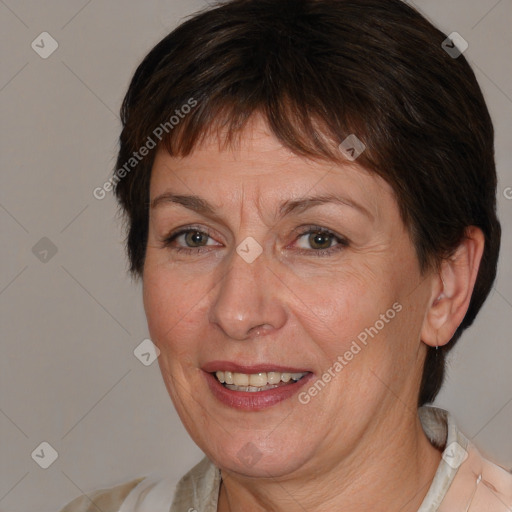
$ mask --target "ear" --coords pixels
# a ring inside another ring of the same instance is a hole
[[[485,238],[482,230],[474,226],[468,226],[465,237],[453,255],[442,262],[440,273],[432,282],[432,292],[422,328],[421,335],[422,341],[430,346],[442,346],[448,343],[463,320],[469,306],[484,248]]]

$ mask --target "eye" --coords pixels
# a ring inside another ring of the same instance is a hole
[[[216,244],[207,244],[208,239],[214,240],[210,237],[210,233],[201,229],[193,227],[187,227],[189,228],[184,228],[167,236],[163,241],[163,247],[167,247],[177,252],[196,253],[205,252],[202,248]],[[178,247],[172,244],[177,241],[182,243]],[[184,241],[185,246],[181,245]]]
[[[349,242],[344,238],[325,228],[317,226],[307,226],[300,231],[297,240],[304,238],[304,242],[312,248],[299,248],[297,252],[302,255],[327,256],[348,246]],[[181,229],[167,236],[162,242],[162,246],[173,250],[179,253],[196,254],[208,252],[208,247],[219,245],[215,243],[208,243],[208,241],[213,239],[208,231],[194,226],[191,226]],[[332,246],[333,242],[337,244]]]
[[[325,228],[317,226],[309,226],[301,231],[297,241],[303,238],[306,244],[313,249],[305,249],[301,248],[299,251],[300,254],[310,254],[316,256],[327,256],[348,246],[349,244],[347,240]],[[333,241],[335,241],[336,245],[332,245]]]

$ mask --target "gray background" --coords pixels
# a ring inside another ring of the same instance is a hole
[[[117,112],[132,73],[144,54],[184,17],[206,4],[199,0],[108,1],[104,0],[30,1],[0,0],[2,73],[0,81],[2,184],[0,200],[0,220],[3,238],[0,295],[2,338],[0,365],[0,511],[53,511],[82,492],[113,485],[161,469],[177,478],[202,457],[200,451],[186,435],[168,397],[156,364],[145,367],[132,352],[147,335],[140,288],[127,277],[121,227],[111,193],[100,202],[91,193],[107,179],[114,163],[120,124]],[[436,404],[451,410],[465,432],[485,454],[512,468],[512,376],[510,371],[512,315],[512,199],[511,161],[512,97],[512,0],[416,0],[415,5],[446,33],[459,32],[470,44],[465,54],[473,66],[486,96],[496,129],[496,151],[499,174],[499,209],[504,229],[500,267],[496,286],[474,326],[466,333],[450,359],[447,382]],[[58,452],[58,459],[47,469],[42,469],[30,455],[45,440]],[[45,60],[30,47],[41,32],[48,31],[60,46]],[[58,250],[45,256],[32,249],[45,236]]]

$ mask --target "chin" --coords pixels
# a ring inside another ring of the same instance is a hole
[[[236,436],[227,436],[223,439],[212,443],[212,437],[205,440],[204,446],[198,445],[216,466],[224,470],[251,477],[281,477],[295,472],[304,466],[307,460],[311,457],[313,449],[308,443],[308,452],[304,451],[305,443],[299,439],[296,440],[287,436],[277,436],[269,442],[268,433],[262,433],[259,440],[257,435],[245,431]],[[212,450],[212,446],[217,447]]]

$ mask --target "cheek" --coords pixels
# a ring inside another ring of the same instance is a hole
[[[333,279],[329,284],[302,289],[304,297],[308,296],[307,303],[312,304],[309,325],[309,335],[314,341],[321,370],[335,376],[330,391],[325,397],[337,404],[343,403],[357,411],[364,403],[379,399],[388,391],[384,383],[393,381],[397,366],[401,371],[410,365],[418,344],[413,343],[414,329],[409,326],[418,322],[411,317],[416,315],[405,296],[406,286],[400,284],[400,278],[391,272],[355,272],[350,276],[346,275],[338,281]],[[324,373],[327,379],[332,378]]]
[[[183,273],[158,266],[149,264],[145,268],[143,284],[143,301],[148,327],[152,341],[157,345],[162,353],[188,359],[187,355],[194,351],[194,341],[198,338],[197,331],[201,324],[199,316],[205,314],[203,309],[207,299],[208,284],[200,279],[183,278]]]
[[[149,330],[153,341],[156,343],[161,341],[162,333],[169,329],[173,322],[174,318],[168,314],[173,310],[169,306],[169,291],[170,289],[162,279],[160,279],[158,273],[152,272],[151,267],[145,270],[143,284],[143,302]]]
[[[364,270],[344,268],[342,272],[334,273],[325,278],[317,279],[313,282],[296,281],[293,285],[294,294],[301,299],[297,304],[303,304],[299,315],[307,326],[311,337],[331,359],[347,350],[353,340],[364,337],[365,329],[374,325],[376,321],[392,307],[396,291],[369,269]]]

